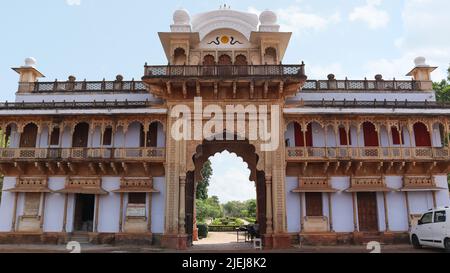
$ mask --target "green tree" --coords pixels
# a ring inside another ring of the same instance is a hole
[[[196,200],[196,204],[197,222],[199,223],[203,222],[207,219],[210,218],[214,219],[215,218],[219,218],[223,216],[223,211],[218,198],[217,196],[212,196],[212,197],[205,199],[198,199]]]
[[[250,217],[255,219],[256,215],[256,200],[252,199],[244,202],[236,201],[230,201],[223,205],[225,216],[231,217],[244,218]]]
[[[436,97],[437,101],[444,102],[450,102],[450,65],[447,71],[448,73],[447,79],[444,79],[439,82],[434,82],[433,84],[433,88],[436,93]]]
[[[257,204],[256,200],[255,199],[251,199],[251,200],[246,201],[246,205],[248,213],[248,217],[256,218]]]
[[[208,160],[204,165],[201,171],[202,179],[198,184],[197,186],[196,193],[196,198],[199,199],[204,200],[208,199],[208,189],[210,181],[213,171],[212,172],[211,162]]]
[[[447,71],[448,73],[447,79],[443,79],[442,81],[433,83],[433,88],[436,93],[436,97],[437,101],[442,102],[450,102],[450,65]],[[450,173],[448,176],[448,183],[450,187]]]

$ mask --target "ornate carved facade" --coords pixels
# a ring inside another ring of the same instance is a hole
[[[226,9],[199,14],[193,21],[185,10],[175,11],[171,32],[159,33],[169,64],[165,66],[146,65],[142,81],[125,81],[119,74],[114,81],[78,81],[72,75],[67,81],[41,82],[36,80],[44,75],[36,69],[34,59],[28,59],[25,65],[15,69],[20,76],[16,103],[0,103],[0,130],[7,146],[0,148],[0,172],[6,177],[0,211],[0,242],[16,239],[62,242],[78,236],[86,236],[93,242],[141,241],[181,249],[189,248],[193,238],[195,188],[199,180],[201,167],[208,157],[223,150],[234,152],[247,162],[257,191],[258,215],[265,248],[286,248],[297,240],[338,242],[363,240],[365,232],[388,241],[394,237],[404,235],[420,213],[432,207],[450,205],[448,187],[450,114],[448,105],[437,103],[431,87],[430,74],[434,69],[418,58],[410,81],[384,80],[380,74],[373,80],[336,80],[332,74],[325,80],[307,80],[306,64],[281,64],[292,33],[280,32],[274,12],[265,11],[260,16]],[[220,113],[226,113],[233,106],[231,131],[225,118],[211,120]],[[180,124],[185,124],[182,138],[175,137]],[[216,130],[207,136],[203,136],[205,125]],[[267,141],[276,139],[274,149],[267,149]],[[252,109],[257,109],[257,116],[252,115]],[[198,97],[202,103],[198,110]]]

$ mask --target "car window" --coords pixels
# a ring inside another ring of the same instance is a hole
[[[437,211],[436,213],[435,211],[434,217],[434,221],[435,223],[439,223],[446,222],[446,212],[444,211]]]
[[[424,214],[422,218],[421,219],[422,224],[427,224],[432,223],[433,217],[433,213],[431,212]]]

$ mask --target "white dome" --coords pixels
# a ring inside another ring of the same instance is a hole
[[[173,15],[173,18],[174,24],[179,25],[189,25],[190,23],[190,16],[188,12],[184,9],[179,9],[181,10],[176,10]]]
[[[260,14],[259,19],[262,25],[275,25],[277,22],[277,17],[276,13],[272,11],[267,10],[265,11],[264,11]]]
[[[25,59],[25,67],[35,67],[37,63],[36,59],[32,57],[29,57]]]
[[[415,58],[414,62],[416,67],[424,66],[428,66],[426,64],[426,58],[424,57],[418,57],[416,58]]]

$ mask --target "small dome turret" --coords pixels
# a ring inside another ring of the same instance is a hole
[[[37,63],[36,59],[32,57],[27,57],[29,58],[26,58],[24,62],[25,62],[25,65],[23,66],[28,67],[35,67]]]
[[[277,16],[275,12],[268,10],[266,10],[262,12],[259,17],[260,23],[263,25],[275,25],[277,22]]]
[[[173,20],[175,25],[189,25],[190,23],[190,16],[187,10],[183,9],[178,9],[180,10],[176,10],[173,15]]]

